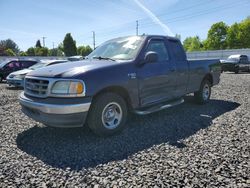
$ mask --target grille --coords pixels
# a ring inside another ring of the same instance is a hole
[[[37,97],[38,97],[42,98],[47,96],[49,81],[50,80],[45,80],[30,78],[26,78],[25,81],[25,93],[32,96]]]

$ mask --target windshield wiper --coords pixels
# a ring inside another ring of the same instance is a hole
[[[103,60],[107,60],[116,61],[116,60],[108,57],[96,56],[92,57],[94,59]]]

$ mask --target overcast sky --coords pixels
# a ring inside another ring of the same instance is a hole
[[[204,39],[206,38],[207,32],[211,25],[216,22],[223,21],[229,24],[243,20],[250,15],[250,0],[160,0],[67,0],[0,0],[0,40],[10,38],[14,40],[23,51],[29,47],[34,46],[38,39],[42,40],[42,36],[46,37],[45,41],[47,47],[52,48],[53,41],[56,47],[63,39],[66,33],[70,32],[76,41],[78,46],[88,44],[92,46],[92,31],[96,32],[96,43],[98,45],[108,39],[120,36],[133,35],[136,33],[136,19],[139,23],[139,34],[158,34],[169,35],[177,33],[181,35],[182,40],[189,36],[193,36],[197,35]]]

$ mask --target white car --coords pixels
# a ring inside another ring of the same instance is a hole
[[[7,83],[9,86],[22,87],[24,86],[24,79],[26,75],[27,74],[32,71],[43,67],[53,65],[55,64],[69,62],[66,60],[40,60],[42,61],[32,66],[27,69],[20,70],[12,73],[7,76]]]

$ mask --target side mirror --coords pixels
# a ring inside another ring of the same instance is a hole
[[[148,52],[147,52],[144,59],[144,63],[154,63],[158,61],[158,54],[156,52],[150,51]]]

